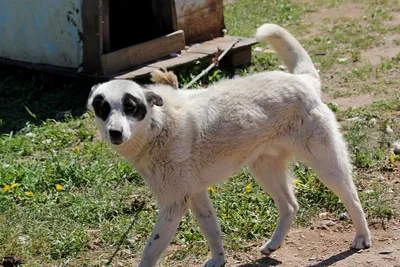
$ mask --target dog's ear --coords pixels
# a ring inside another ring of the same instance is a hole
[[[154,92],[149,90],[145,90],[145,96],[147,101],[150,105],[152,108],[154,105],[158,106],[162,106],[163,104],[163,98],[162,100],[161,96]]]

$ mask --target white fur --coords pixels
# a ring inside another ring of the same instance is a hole
[[[261,40],[268,40],[292,73],[274,72],[265,72],[245,77],[220,81],[207,89],[191,90],[177,90],[165,85],[150,85],[146,90],[152,90],[162,97],[164,105],[152,107],[147,103],[148,113],[145,119],[139,122],[123,117],[119,104],[123,92],[129,92],[145,101],[145,90],[134,82],[122,81],[111,81],[94,89],[88,103],[90,107],[94,95],[101,93],[112,103],[113,115],[105,122],[96,118],[100,131],[105,131],[111,126],[129,128],[129,135],[122,145],[112,147],[134,166],[145,179],[158,202],[159,212],[155,227],[144,250],[140,266],[154,266],[171,240],[184,213],[190,208],[209,243],[213,257],[205,266],[224,266],[225,260],[222,243],[221,230],[206,192],[208,186],[224,180],[247,165],[264,190],[272,196],[278,208],[280,216],[277,227],[270,241],[263,246],[261,252],[267,255],[281,246],[298,209],[298,204],[288,184],[290,176],[287,165],[289,160],[297,158],[310,165],[319,176],[322,182],[339,196],[354,222],[356,233],[353,247],[359,249],[370,247],[370,235],[361,205],[351,175],[351,167],[346,146],[333,113],[321,100],[319,76],[308,55],[295,38],[278,25],[266,24],[257,29],[257,37]]]

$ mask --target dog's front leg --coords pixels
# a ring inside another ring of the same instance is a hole
[[[159,211],[156,223],[144,250],[139,267],[152,267],[156,265],[157,261],[160,257],[171,241],[176,231],[180,221],[187,209],[187,203],[186,199],[179,202],[175,202],[171,204],[167,205],[159,205]]]

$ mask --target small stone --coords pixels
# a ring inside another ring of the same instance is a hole
[[[377,253],[379,254],[389,254],[393,253],[393,251],[388,249],[386,250],[382,250]]]
[[[347,121],[355,121],[359,120],[359,117],[352,117],[354,118],[349,118],[345,120]]]
[[[316,260],[317,257],[313,255],[313,257],[312,255],[309,259],[311,262],[312,260]]]
[[[117,265],[118,266],[123,266],[123,263],[122,262],[118,262]]]
[[[372,127],[376,125],[377,123],[377,119],[373,118],[368,122],[368,124],[371,128]]]
[[[306,237],[304,235],[300,235],[302,236],[300,237],[304,239]]]
[[[368,189],[364,190],[365,195],[366,194],[370,194],[374,192],[375,191],[371,189]]]
[[[258,52],[262,52],[263,50],[263,48],[261,47],[256,47],[252,50]]]
[[[396,141],[393,145],[393,152],[396,154],[400,154],[400,140]]]
[[[331,220],[322,220],[321,223],[322,226],[333,226],[337,224]]]
[[[320,212],[318,216],[321,218],[325,218],[330,214],[327,212],[321,212],[321,214]]]
[[[324,237],[325,235],[322,233],[320,233],[320,237]]]
[[[391,134],[394,132],[389,125],[386,127],[386,133]]]
[[[385,179],[383,175],[379,175],[377,178],[378,181],[385,181]]]
[[[30,132],[24,135],[29,138],[34,138],[36,135]]]
[[[338,62],[345,62],[349,59],[345,58],[338,58],[338,60],[337,58]]]
[[[302,247],[298,247],[298,250],[302,250],[303,248]]]
[[[281,70],[286,70],[287,68],[287,67],[283,65],[279,65],[278,68]]]

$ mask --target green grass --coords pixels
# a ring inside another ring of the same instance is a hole
[[[14,255],[28,261],[27,266],[93,266],[105,264],[120,242],[127,229],[132,228],[126,239],[122,239],[121,252],[117,254],[116,260],[126,265],[134,259],[138,259],[156,218],[156,204],[144,182],[134,169],[97,137],[92,114],[86,112],[85,102],[90,87],[89,83],[48,76],[35,72],[0,66],[0,215],[0,258],[7,255]],[[392,173],[400,158],[393,163],[389,159],[391,144],[400,138],[400,127],[398,122],[399,100],[398,96],[365,107],[344,111],[330,104],[342,126],[355,167],[354,176],[364,208],[370,220],[376,219],[387,219],[397,216],[396,203],[389,202],[397,192],[388,184],[375,178],[381,175],[385,176]],[[231,252],[245,252],[249,249],[247,243],[268,239],[276,225],[278,214],[272,199],[262,191],[245,168],[229,181],[212,187],[210,194],[223,230],[225,247]],[[350,21],[351,28],[344,29],[343,22],[333,22],[336,26],[325,34],[303,42],[323,71],[352,64],[360,64],[357,68],[340,74],[336,79],[344,79],[351,84],[361,84],[361,90],[367,90],[362,86],[373,84],[371,91],[386,90],[397,83],[383,79],[390,71],[399,67],[399,56],[383,61],[382,66],[374,67],[360,62],[360,49],[376,44],[380,39],[362,38],[363,32],[369,30],[371,35],[397,29],[381,29],[381,20],[369,28]],[[306,14],[324,6],[332,7],[344,1],[323,1],[305,5],[297,4],[286,1],[262,1],[238,0],[235,5],[227,4],[225,8],[226,24],[230,35],[252,36],[255,28],[265,22],[274,22],[284,25],[296,34],[304,33],[306,28],[301,19]],[[300,225],[307,224],[316,214],[327,212],[338,219],[345,210],[339,199],[317,180],[312,170],[301,164],[294,164],[290,167],[298,181],[294,188],[300,207],[296,221]],[[208,247],[190,212],[183,218],[173,242],[174,249],[164,261],[165,265],[184,265],[187,260],[194,257],[199,264],[208,256]],[[253,65],[242,69],[216,68],[201,79],[196,86],[203,86],[233,75],[246,75],[263,70],[277,69],[280,64],[275,54],[253,52]],[[177,71],[180,84],[186,84],[210,63],[199,62]],[[380,1],[376,3],[370,0],[370,5],[366,7],[366,14],[380,14],[384,20],[392,8],[392,2]],[[339,63],[336,57],[348,56],[350,63]],[[388,125],[393,129],[392,135],[385,132]],[[325,52],[326,56],[314,55],[319,51]],[[376,125],[369,125],[372,118],[377,120]],[[329,87],[328,93],[336,94],[334,90]],[[56,185],[61,185],[63,189],[57,190]]]

